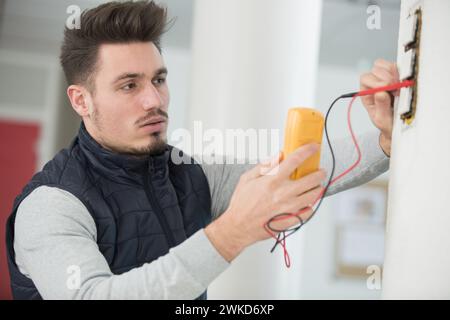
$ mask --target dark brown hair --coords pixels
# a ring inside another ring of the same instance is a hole
[[[86,84],[90,89],[94,90],[93,75],[96,70],[98,51],[101,44],[140,42],[153,42],[161,53],[161,46],[160,41],[162,35],[168,28],[171,21],[167,22],[167,9],[158,5],[152,1],[140,1],[136,2],[129,1],[125,2],[109,2],[92,9],[83,11],[80,17],[80,29],[65,28],[63,44],[61,48],[60,61],[67,80],[69,84]]]

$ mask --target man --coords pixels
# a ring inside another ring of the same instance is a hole
[[[169,97],[165,68],[160,47],[160,38],[166,26],[166,11],[152,2],[106,3],[81,15],[81,29],[66,30],[61,53],[61,63],[69,84],[67,94],[74,109],[83,120],[79,132],[69,148],[60,152],[33,178],[16,199],[7,227],[8,258],[13,296],[19,299],[205,299],[207,286],[247,247],[258,241],[270,238],[261,226],[272,217],[282,212],[295,212],[310,205],[321,191],[326,175],[323,169],[296,181],[289,180],[290,173],[311,155],[318,151],[318,145],[303,146],[279,164],[241,165],[223,165],[175,164],[170,155],[175,149],[166,143]],[[379,132],[360,137],[364,157],[361,165],[338,185],[330,189],[328,194],[344,190],[371,180],[388,169],[392,126],[391,100],[388,92],[365,98],[364,103]],[[371,73],[361,77],[362,88],[369,88],[397,81],[398,75],[394,64],[379,60]],[[336,148],[347,157],[338,162],[338,171],[352,163],[354,155],[352,144],[335,141]],[[296,218],[277,223],[277,228],[285,228],[298,224]],[[330,155],[324,152],[322,162],[326,168],[330,168]],[[263,174],[273,169],[278,169],[275,175]],[[304,219],[312,214],[310,210],[304,214]]]

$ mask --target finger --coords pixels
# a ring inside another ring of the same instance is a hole
[[[303,223],[309,220],[313,214],[314,213],[314,209],[312,208],[306,208],[308,209],[304,209],[297,215],[302,219]]]
[[[309,207],[312,207],[323,191],[323,187],[317,187],[299,196],[289,199],[284,205],[280,207],[280,212],[302,215]]]
[[[292,181],[292,180],[288,181],[286,187],[286,191],[285,191],[288,196],[298,196],[304,193],[321,185],[321,183],[325,180],[326,176],[326,171],[322,169],[296,180]]]
[[[386,68],[383,68],[378,66],[374,66],[372,70],[372,73],[377,77],[384,82],[388,84],[392,84],[397,83],[400,81],[398,72],[393,73],[388,71]],[[400,90],[396,90],[391,93],[395,96],[399,95]]]
[[[297,212],[307,207],[312,207],[318,199],[323,191],[323,187],[319,186],[297,197],[296,202],[296,212]]]
[[[378,59],[374,62],[374,66],[385,69],[388,72],[395,78],[399,79],[399,72],[396,63],[392,62],[382,59]]]
[[[398,67],[396,63],[388,61],[381,59],[380,59],[375,62],[374,66],[381,68],[387,71],[391,75],[393,79],[393,83],[400,82],[400,79]],[[400,90],[395,90],[397,91],[393,92],[394,96],[398,96],[400,92]]]
[[[286,213],[279,215],[274,216],[272,221],[270,222],[270,226],[272,229],[281,231],[284,230],[291,228],[301,223],[306,221],[311,216],[313,212],[313,208],[306,208],[302,211],[301,215],[298,215],[290,213]]]
[[[388,82],[383,80],[379,78],[371,72],[372,73],[367,73],[362,76],[361,79],[361,88],[364,90],[370,89],[378,87],[385,86],[389,84]]]
[[[375,105],[378,110],[387,109],[389,109],[390,108],[392,103],[391,98],[391,97],[388,92],[378,92],[380,93],[376,93],[374,97],[375,101]]]
[[[316,143],[311,143],[303,146],[297,149],[292,153],[281,163],[279,167],[278,176],[283,179],[289,177],[296,168],[300,166],[303,162],[319,151],[319,145]]]
[[[397,77],[397,79],[385,69],[383,68],[377,67],[372,68],[372,73],[383,82],[385,82],[387,85],[396,83],[399,81]],[[394,92],[390,91],[388,92],[389,96],[389,105],[392,105],[394,97],[399,94],[399,90],[395,90]]]
[[[366,90],[371,89],[375,87],[379,84],[376,77],[371,73],[364,73],[360,78],[360,90]],[[361,99],[365,106],[369,106],[374,104],[374,99],[373,95],[368,95],[370,96],[365,96],[361,97]]]
[[[255,179],[266,174],[279,165],[280,162],[282,158],[282,152],[279,152],[275,157],[259,164],[255,166],[251,169],[241,175],[241,181],[248,181],[254,179]]]
[[[363,90],[379,87],[385,86],[389,84],[389,83],[380,79],[372,73],[364,74],[361,78],[361,86]],[[366,108],[370,109],[370,108],[374,107],[377,103],[376,98],[375,98],[378,93],[374,95],[370,95],[361,97],[362,101]]]
[[[372,68],[372,74],[376,76],[381,81],[386,83],[387,84],[392,84],[396,82],[398,82],[397,81],[392,74],[387,71],[386,69],[379,67],[376,66]]]

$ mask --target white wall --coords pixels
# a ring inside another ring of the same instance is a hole
[[[448,121],[450,114],[448,91],[450,87],[449,73],[450,69],[450,2],[446,0],[425,0],[418,3],[422,4],[423,20],[419,61],[417,112],[414,122],[409,126],[405,126],[396,112],[394,131],[390,196],[388,214],[387,245],[385,269],[383,283],[383,297],[389,299],[407,298],[412,299],[450,299],[450,216],[448,207],[450,171],[450,128]],[[410,9],[418,2],[410,0],[404,0],[402,4],[402,20],[399,44],[399,62],[402,54],[402,36],[406,30],[406,17]]]
[[[191,55],[189,50],[183,48],[171,47],[165,47],[163,50],[163,55],[164,61],[169,71],[167,79],[170,92],[169,119],[168,136],[170,144],[171,142],[170,138],[174,130],[188,127],[188,116],[189,112],[188,108],[189,96],[189,82],[191,71]]]

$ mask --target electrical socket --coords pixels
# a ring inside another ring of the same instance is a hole
[[[401,59],[401,64],[399,67],[400,76],[401,80],[405,80],[409,79],[414,80],[414,85],[409,88],[401,89],[398,106],[398,113],[405,124],[409,125],[414,121],[416,112],[418,92],[417,90],[418,86],[417,82],[419,71],[421,33],[423,20],[422,19],[422,8],[419,6],[415,8],[407,19],[406,30],[402,43],[405,51]]]

